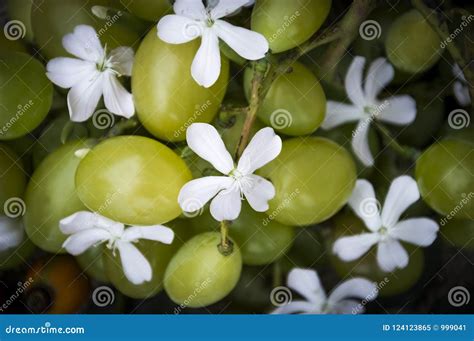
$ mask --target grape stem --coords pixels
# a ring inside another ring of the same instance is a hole
[[[446,23],[440,20],[436,11],[426,6],[422,0],[412,0],[413,5],[424,17],[429,24],[438,35],[443,42],[449,42],[445,45],[447,50],[448,50],[454,61],[462,69],[467,82],[469,86],[470,97],[474,99],[474,71],[473,69],[463,56],[461,52],[454,42],[451,41],[449,28]],[[474,107],[474,101],[471,101],[471,105]]]
[[[225,221],[222,221],[220,226],[221,240],[220,244],[218,245],[218,249],[221,254],[225,256],[226,256],[230,255],[233,251],[233,245],[231,241],[229,239],[228,228],[229,230],[229,222],[224,220]]]
[[[382,136],[386,146],[387,145],[398,154],[403,157],[414,161],[417,159],[420,153],[417,149],[410,147],[402,145],[394,138],[390,132],[384,125],[379,122],[373,122],[376,128]]]
[[[108,132],[105,136],[104,138],[108,138],[120,135],[125,131],[129,129],[134,128],[138,125],[138,120],[135,115],[133,118],[127,119],[122,120],[113,126]]]

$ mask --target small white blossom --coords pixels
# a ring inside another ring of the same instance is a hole
[[[0,216],[0,252],[16,247],[23,241],[24,237],[24,231],[23,226],[20,219],[16,219],[5,216]]]
[[[91,26],[81,25],[75,27],[73,33],[65,35],[62,42],[65,50],[78,58],[61,57],[50,60],[47,65],[47,77],[55,84],[63,88],[70,88],[67,97],[67,102],[70,116],[72,121],[79,122],[85,121],[92,116],[102,96],[104,97],[105,106],[111,113],[128,118],[132,117],[135,111],[132,96],[123,86],[117,78],[123,76],[131,76],[134,53],[133,49],[129,47],[119,47],[108,53],[102,46],[95,30]]]
[[[79,211],[65,218],[60,221],[60,229],[65,235],[70,235],[63,244],[63,248],[69,253],[75,256],[81,254],[91,247],[106,242],[106,247],[114,251],[118,250],[125,276],[133,284],[138,285],[143,283],[152,279],[152,269],[148,261],[133,243],[141,239],[153,240],[166,244],[171,244],[174,238],[174,232],[169,228],[161,225],[145,226],[133,226],[125,228],[124,224],[111,220],[96,213],[92,213],[87,211]]]
[[[274,310],[272,314],[290,314],[294,313],[315,314],[340,314],[363,313],[365,308],[355,298],[367,301],[372,301],[378,296],[378,289],[375,283],[363,278],[353,278],[341,283],[333,289],[329,296],[327,296],[316,271],[307,269],[301,269],[297,268],[290,271],[288,276],[287,285],[300,295],[306,300],[295,300]]]
[[[345,261],[352,261],[359,258],[369,250],[372,246],[377,245],[377,261],[380,268],[387,273],[399,268],[407,267],[409,260],[409,255],[400,242],[401,241],[425,247],[433,243],[436,238],[439,227],[435,221],[424,217],[399,220],[402,214],[406,209],[421,197],[415,180],[408,176],[401,176],[393,180],[380,213],[377,207],[373,186],[367,180],[358,180],[353,193],[349,201],[349,205],[358,217],[362,219],[369,232],[340,238],[333,244],[333,252]]]
[[[275,189],[272,183],[260,176],[253,174],[257,170],[277,157],[281,151],[282,145],[281,138],[269,127],[259,130],[254,136],[243,153],[236,167],[230,154],[227,150],[217,130],[211,125],[203,123],[194,123],[187,129],[186,136],[188,145],[195,153],[212,164],[215,169],[225,175],[221,176],[209,176],[193,180],[184,185],[179,194],[178,201],[182,209],[186,212],[199,210],[211,199],[210,211],[213,217],[219,221],[236,219],[239,215],[241,210],[241,201],[245,196],[250,206],[256,211],[263,212],[269,209],[268,201],[275,197]]]
[[[269,44],[264,36],[256,32],[232,25],[220,19],[235,12],[243,6],[252,5],[248,0],[219,0],[218,3],[206,8],[201,0],[176,0],[173,6],[175,14],[164,16],[157,25],[157,34],[160,39],[170,44],[184,44],[201,36],[201,45],[193,61],[191,68],[192,76],[198,84],[204,87],[211,87],[219,77],[221,69],[221,60],[219,46],[219,39],[221,39],[240,56],[249,60],[257,60],[264,57],[269,48]]]
[[[465,77],[463,72],[457,63],[453,67],[453,73],[457,80],[453,83],[453,91],[456,99],[461,106],[466,106],[470,105],[471,101],[468,85]]]
[[[402,125],[410,124],[415,120],[416,114],[416,102],[411,96],[405,95],[395,96],[382,100],[376,98],[394,77],[394,68],[383,58],[377,58],[370,66],[363,85],[363,73],[365,62],[365,57],[355,57],[345,77],[345,88],[348,96],[352,104],[341,103],[332,101],[327,101],[326,117],[322,125],[323,129],[331,129],[345,123],[357,121],[358,123],[353,135],[352,144],[353,151],[365,166],[371,166],[375,163],[369,147],[368,134],[370,123],[375,119],[391,124]]]

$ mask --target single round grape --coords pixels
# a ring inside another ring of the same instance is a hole
[[[356,169],[354,161],[346,149],[328,139],[316,137],[309,138],[292,138],[284,141],[282,151],[276,159],[258,171],[259,174],[271,180],[276,190],[276,196],[270,202],[270,209],[266,212],[280,223],[292,226],[310,225],[326,220],[335,214],[348,200],[355,185],[356,177]]]
[[[200,87],[192,77],[190,71],[192,62],[200,44],[199,39],[188,43],[176,45],[168,44],[159,39],[155,28],[149,32],[139,47],[135,59],[132,78],[132,90],[138,117],[143,125],[150,133],[159,138],[170,141],[180,141],[185,140],[187,127],[193,123],[200,122],[210,122],[218,111],[226,90],[229,74],[229,64],[227,59],[222,56],[222,63],[220,76],[216,83],[210,88]]]
[[[82,271],[73,257],[68,255],[60,255],[52,257],[50,256],[37,260],[32,266],[28,272],[23,287],[27,287],[24,300],[30,311],[37,313],[60,314],[74,314],[85,308],[91,297],[90,286],[89,282],[86,277],[82,275]]]
[[[471,219],[474,211],[474,178],[472,171],[474,168],[474,144],[469,143],[461,140],[451,139],[446,139],[434,144],[423,153],[418,159],[416,163],[415,175],[422,198],[433,210],[443,215],[454,214],[457,219]]]
[[[170,149],[161,143],[146,137],[134,136],[120,136],[105,140],[90,150],[80,163],[76,173],[76,187],[78,196],[90,210],[98,212],[112,220],[131,225],[151,225],[165,223],[179,216],[182,212],[177,200],[179,192],[185,183],[191,180],[191,173],[183,160]]]
[[[230,293],[235,286],[240,276],[242,265],[242,258],[238,247],[234,242],[232,253],[226,256],[220,253],[218,247],[221,240],[220,234],[215,232],[208,232],[197,235],[185,243],[174,256],[170,262],[166,270],[165,275],[164,285],[166,292],[175,303],[191,307],[203,307],[214,303],[220,300]]]
[[[11,198],[10,202],[14,202],[16,198],[22,197],[26,186],[26,176],[22,166],[22,163],[19,157],[8,147],[0,143],[0,189],[0,203],[1,215],[6,214],[9,209],[5,206],[7,201]]]
[[[4,51],[13,52],[18,52],[28,54],[28,50],[26,45],[21,41],[23,40],[11,40],[7,38],[4,34],[0,34],[0,50],[2,54]]]
[[[172,7],[170,4],[169,0],[156,0],[152,1],[148,0],[132,0],[127,2],[127,9],[134,15],[142,19],[150,21],[156,21],[166,14],[172,11]]]
[[[103,260],[102,256],[103,250],[103,245],[95,245],[86,250],[85,252],[75,257],[77,262],[81,268],[89,277],[101,282],[110,282],[106,274]]]
[[[474,220],[467,219],[463,220],[455,219],[448,219],[444,217],[444,220],[442,217],[440,223],[441,227],[441,231],[440,235],[447,245],[462,249],[466,248],[470,250],[474,250]]]
[[[66,240],[67,236],[62,233],[59,228],[59,221],[64,218],[78,211],[86,210],[86,208],[77,195],[75,188],[74,178],[76,170],[80,161],[79,157],[75,156],[75,152],[83,148],[90,148],[92,145],[92,141],[73,141],[64,145],[46,157],[36,170],[31,178],[26,190],[25,198],[26,208],[26,213],[24,217],[25,231],[34,244],[46,251],[54,253],[65,252],[62,248],[62,244]]]
[[[324,119],[326,110],[326,99],[324,91],[316,78],[309,69],[297,62],[292,65],[292,71],[279,77],[273,82],[258,111],[258,117],[266,124],[272,127],[279,132],[287,135],[296,136],[311,134],[320,126]],[[246,68],[244,75],[245,92],[249,95],[253,74],[252,68]]]
[[[27,134],[37,127],[44,119],[48,113],[52,103],[53,87],[46,75],[45,67],[37,60],[26,54],[18,52],[2,52],[0,55],[0,83],[2,86],[0,89],[0,110],[0,140],[8,140],[17,138]]]
[[[251,19],[251,29],[262,34],[267,38],[272,53],[279,53],[295,47],[303,43],[311,37],[322,25],[329,13],[331,6],[331,0],[295,0],[291,1],[283,0],[257,0],[253,9]]]
[[[41,48],[40,52],[49,59],[68,55],[62,44],[62,38],[67,34],[72,33],[75,27],[79,25],[89,25],[95,28],[102,43],[107,45],[108,51],[120,46],[128,46],[135,47],[138,43],[140,39],[140,34],[123,19],[125,15],[116,13],[108,19],[102,19],[95,16],[91,10],[95,5],[121,9],[122,7],[119,0],[90,0],[85,3],[83,0],[50,0],[46,1],[40,0],[33,0],[33,4],[31,16],[32,20],[32,28],[36,44]]]
[[[329,260],[341,278],[354,277],[363,277],[373,281],[377,284],[380,296],[392,296],[406,291],[414,285],[419,280],[424,269],[424,254],[422,249],[413,245],[403,243],[403,246],[406,250],[409,256],[409,262],[407,267],[393,271],[388,273],[381,270],[377,263],[376,252],[376,247],[372,247],[369,251],[360,258],[350,262],[345,262],[336,255],[331,252]],[[361,220],[357,218],[351,213],[338,216],[334,221],[334,228],[330,240],[334,241],[343,236],[369,232]],[[333,244],[330,244],[331,249]]]
[[[187,240],[191,237],[192,231],[188,221],[178,219],[165,225],[172,228],[175,233],[173,243],[169,245],[149,240],[139,240],[135,245],[142,253],[151,265],[153,273],[151,281],[138,285],[134,285],[125,277],[123,269],[121,265],[120,256],[117,251],[113,252],[105,247],[103,247],[103,255],[102,257],[106,275],[117,289],[124,294],[130,297],[137,298],[148,298],[156,294],[162,290],[165,271],[172,257]]]
[[[385,42],[385,48],[388,58],[393,65],[402,71],[410,73],[417,73],[425,71],[432,67],[440,58],[442,53],[442,43],[440,38],[430,25],[415,8],[399,16],[392,24],[389,29]]]
[[[7,12],[10,19],[18,21],[22,23],[19,25],[20,29],[18,32],[20,32],[19,36],[20,36],[30,42],[34,41],[33,40],[33,34],[31,22],[31,18],[32,0],[6,0],[7,8]]]
[[[265,213],[256,212],[245,202],[243,202],[241,212],[238,218],[230,223],[229,230],[229,235],[238,244],[244,265],[262,265],[271,263],[283,256],[288,249],[292,246],[295,235],[295,228],[290,226],[284,225],[267,216]],[[195,232],[199,233],[218,230],[221,224],[214,220],[207,208],[198,216],[190,220]]]

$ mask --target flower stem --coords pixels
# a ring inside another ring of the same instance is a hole
[[[224,220],[225,221],[222,221],[220,226],[221,240],[220,244],[218,245],[218,249],[221,254],[225,256],[226,256],[230,255],[233,251],[233,245],[229,238],[228,230],[229,228],[229,222]]]
[[[389,131],[384,125],[379,122],[374,122],[375,126],[380,133],[386,145],[388,146],[398,154],[403,157],[414,161],[417,159],[420,153],[417,149],[407,146],[402,145],[393,137]]]

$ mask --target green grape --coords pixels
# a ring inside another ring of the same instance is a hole
[[[284,141],[282,151],[276,159],[258,171],[259,174],[270,179],[275,187],[277,195],[270,202],[270,209],[266,212],[280,223],[299,226],[315,224],[331,217],[347,202],[355,185],[356,177],[356,169],[354,161],[347,150],[326,138],[312,137],[310,138],[293,138]]]
[[[3,214],[5,210],[6,203],[9,199],[22,197],[26,186],[26,176],[24,172],[20,158],[7,146],[0,144],[0,189],[0,206]]]
[[[474,178],[472,171],[474,168],[474,144],[460,140],[452,139],[446,139],[434,144],[417,159],[415,173],[419,189],[423,200],[434,210],[439,213],[444,215],[453,214],[459,219],[471,219],[474,211]]]
[[[24,30],[22,27],[21,32],[25,35],[25,39],[30,42],[33,41],[33,31],[31,25],[31,18],[32,0],[7,0],[7,10],[9,18],[20,21],[24,27]]]
[[[103,245],[94,245],[87,250],[83,253],[75,257],[77,262],[81,268],[89,277],[101,282],[110,282],[106,274],[103,260],[102,256],[103,250]]]
[[[17,52],[2,52],[0,55],[0,83],[2,86],[0,89],[0,110],[0,140],[9,140],[17,138],[27,134],[37,127],[45,118],[52,104],[53,86],[46,76],[44,66],[37,60],[26,54]]]
[[[85,3],[83,0],[50,0],[46,1],[40,0],[33,0],[32,15],[32,26],[36,44],[41,48],[40,52],[49,59],[62,56],[67,56],[68,54],[62,45],[62,39],[65,35],[73,32],[74,28],[78,25],[89,25],[95,28],[102,43],[107,45],[108,51],[120,46],[129,46],[134,47],[139,42],[140,38],[139,32],[127,24],[124,19],[125,15],[121,12],[115,14],[108,19],[101,19],[95,16],[92,12],[92,7],[96,5],[110,7],[121,7],[119,0],[90,0]]]
[[[189,307],[203,307],[214,303],[220,300],[230,293],[237,283],[240,276],[242,265],[242,258],[239,249],[234,242],[232,253],[226,256],[220,253],[218,248],[221,238],[220,234],[215,232],[207,232],[196,236],[185,243],[178,251],[171,260],[165,272],[164,286],[166,291],[169,296],[175,303]]]
[[[191,173],[183,160],[170,149],[159,142],[145,137],[135,136],[120,136],[105,140],[90,150],[80,163],[76,173],[76,187],[78,196],[90,210],[98,212],[112,220],[131,225],[151,225],[165,223],[179,216],[182,212],[177,199],[180,190],[185,183],[191,180]]]
[[[222,63],[220,77],[211,88],[200,87],[192,77],[190,70],[193,59],[200,45],[200,40],[195,40],[186,44],[174,45],[165,43],[157,37],[156,27],[150,31],[141,44],[137,52],[134,64],[132,79],[132,90],[138,117],[145,128],[156,137],[170,141],[181,141],[186,139],[186,128],[194,122],[211,122],[219,108],[225,93],[229,76],[229,64],[227,59],[222,56]]]
[[[453,219],[441,218],[441,231],[440,235],[447,245],[457,247],[455,248],[474,250],[474,220],[461,220]]]
[[[294,227],[283,225],[270,218],[265,214],[254,211],[245,201],[239,216],[236,220],[232,221],[229,227],[229,235],[238,244],[244,265],[262,265],[271,263],[283,256],[288,249],[292,246],[295,235],[295,231]],[[211,216],[210,211],[207,209],[202,211],[200,215],[190,220],[195,233],[215,231],[220,227],[220,223]]]
[[[72,125],[71,131],[68,135],[68,140],[73,140],[87,137],[88,133],[87,129],[82,123],[74,123],[69,120],[69,116],[66,114],[58,117],[51,121],[43,130],[40,136],[38,137],[37,142],[33,148],[33,165],[38,166],[45,157],[62,145],[61,138],[64,127],[68,124]]]
[[[153,241],[147,240],[140,240],[134,244],[142,253],[151,265],[153,273],[151,281],[139,285],[135,285],[128,281],[124,274],[119,254],[116,250],[115,254],[110,250],[103,246],[103,255],[102,257],[106,275],[117,289],[124,294],[130,297],[137,298],[148,298],[156,294],[162,290],[165,271],[169,263],[173,256],[179,249],[191,236],[191,229],[188,221],[182,220],[176,220],[166,225],[175,231],[175,237],[172,244],[168,245]]]
[[[258,117],[266,124],[272,127],[279,132],[288,135],[295,136],[311,134],[320,126],[324,119],[326,108],[326,99],[324,91],[316,78],[309,69],[297,62],[292,65],[292,71],[279,77],[274,81],[269,90],[258,111]],[[247,95],[249,95],[253,74],[252,68],[246,68],[244,75],[244,84]]]
[[[150,21],[156,21],[166,14],[170,13],[172,8],[169,0],[152,0],[154,1],[146,0],[127,0],[127,9],[134,15],[142,19]]]
[[[380,296],[392,296],[406,291],[414,285],[419,279],[423,271],[424,265],[424,254],[422,249],[410,244],[403,245],[409,256],[409,262],[407,267],[388,273],[381,270],[377,263],[376,256],[376,247],[372,247],[367,254],[356,260],[349,262],[345,262],[331,252],[330,257],[330,261],[341,278],[354,277],[363,277],[373,281],[377,284]],[[361,220],[357,218],[351,213],[347,213],[339,216],[334,221],[335,227],[332,235],[330,239],[330,246],[332,249],[332,242],[343,236],[369,232]]]
[[[35,251],[35,247],[33,243],[26,237],[17,247],[1,251],[0,252],[0,270],[4,270],[13,269],[17,268],[26,264],[28,260]]]
[[[0,34],[0,53],[4,53],[4,51],[14,52],[18,52],[28,54],[28,50],[25,44],[20,40],[13,40],[7,39],[5,35],[4,34]]]
[[[221,137],[225,144],[228,151],[232,154],[236,151],[241,138],[241,134],[246,117],[246,115],[237,114],[229,119],[229,122],[221,122],[225,127],[219,126],[217,123],[217,128],[221,135]],[[259,120],[257,118],[252,127],[249,136],[251,139],[255,133],[266,126]]]
[[[77,168],[80,161],[80,157],[75,156],[75,152],[83,148],[91,148],[93,141],[73,141],[64,145],[46,157],[33,174],[26,190],[25,199],[27,209],[24,218],[25,230],[28,236],[39,248],[52,253],[65,252],[62,248],[62,244],[66,240],[67,236],[62,233],[59,228],[59,221],[64,218],[78,211],[86,210],[86,208],[77,195],[74,182],[74,176]]]
[[[311,37],[322,25],[329,13],[331,6],[331,0],[295,0],[291,1],[285,0],[257,0],[253,9],[251,19],[251,29],[262,34],[267,38],[272,53],[279,53],[295,47],[303,43]]]
[[[417,73],[425,71],[432,67],[440,58],[442,53],[441,40],[437,33],[432,29],[430,25],[416,9],[413,9],[396,18],[390,27],[385,42],[386,53],[391,63],[403,72],[412,73]]]

